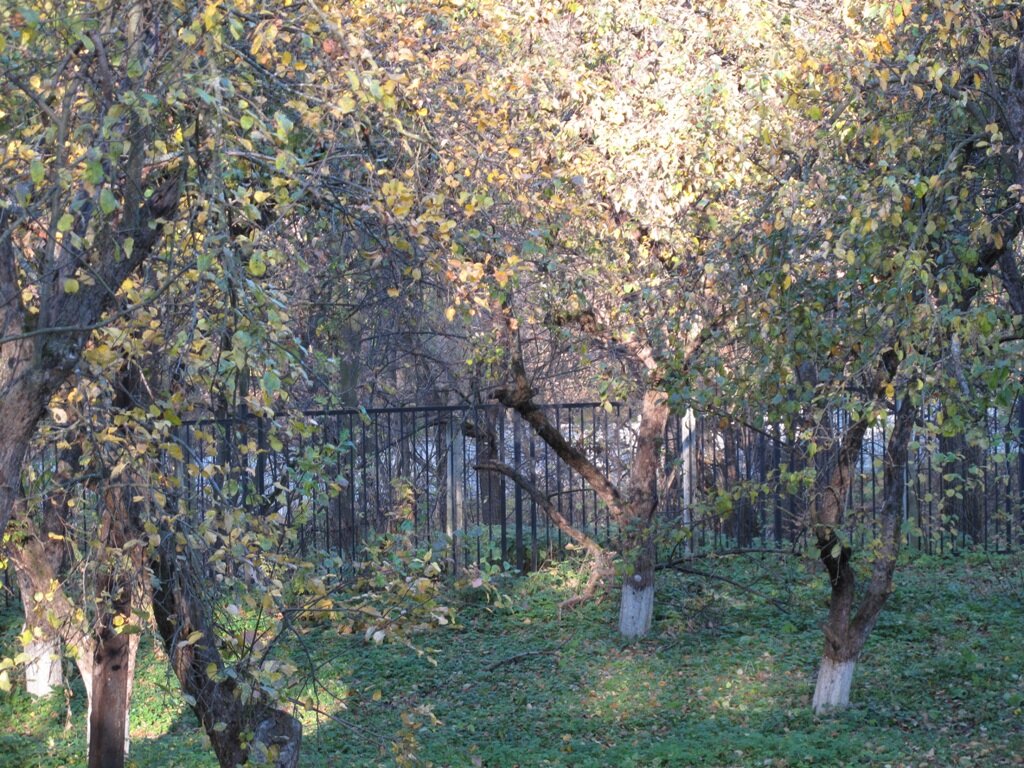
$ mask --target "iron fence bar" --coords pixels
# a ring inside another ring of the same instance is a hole
[[[521,573],[523,569],[523,512],[522,508],[523,500],[522,488],[517,482],[514,488],[514,517],[515,539],[515,561],[516,567]],[[520,423],[517,419],[513,434],[513,464],[518,472],[522,472],[522,459],[521,428]]]
[[[539,567],[538,539],[537,532],[537,508],[536,501],[531,494],[529,501],[530,509],[531,553],[531,570],[536,571]],[[533,432],[531,429],[528,434],[528,459],[531,475],[535,466],[536,458],[535,441]]]

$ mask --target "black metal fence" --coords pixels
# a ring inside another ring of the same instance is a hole
[[[296,532],[296,545],[304,552],[324,550],[354,559],[370,534],[404,528],[421,544],[447,542],[456,561],[504,560],[524,569],[562,551],[568,542],[520,486],[481,464],[508,463],[539,488],[571,523],[610,543],[619,533],[593,491],[515,414],[496,406],[391,408],[310,412],[295,420],[286,431],[258,417],[198,421],[181,426],[178,436],[182,459],[169,461],[179,479],[181,496],[197,514],[217,504],[240,507],[253,514],[278,515]],[[664,493],[659,520],[677,551],[692,552],[741,548],[800,548],[806,541],[807,480],[815,469],[806,444],[788,438],[780,425],[742,426],[690,413],[671,419],[665,448]],[[1009,550],[1024,543],[1024,453],[1021,449],[1019,404],[1009,412],[992,410],[986,416],[987,447],[974,449],[954,438],[913,443],[903,499],[905,545],[933,553],[974,545],[991,550]],[[579,403],[546,406],[548,417],[615,483],[622,483],[629,470],[639,417],[627,407]],[[862,544],[871,538],[882,497],[882,462],[889,425],[881,422],[865,438],[847,508],[848,534]],[[847,416],[836,414],[832,427],[837,434]]]

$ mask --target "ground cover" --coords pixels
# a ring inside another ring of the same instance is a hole
[[[644,641],[624,644],[614,633],[616,606],[610,599],[558,617],[557,604],[575,587],[580,574],[568,563],[508,582],[509,606],[497,607],[479,590],[454,594],[458,623],[416,637],[424,656],[401,644],[372,645],[328,622],[306,626],[306,634],[287,648],[294,662],[313,663],[324,688],[307,690],[321,713],[307,712],[303,766],[393,766],[395,741],[410,746],[413,732],[418,764],[438,766],[915,766],[1024,766],[1024,579],[1021,556],[962,555],[943,558],[917,557],[898,571],[896,589],[867,647],[854,682],[854,708],[838,716],[814,717],[809,708],[828,591],[820,572],[798,558],[756,557],[701,559],[690,567],[721,578],[661,572],[655,631]],[[215,763],[162,660],[146,639],[136,691],[131,760],[137,766],[215,767]],[[0,696],[0,765],[53,767],[84,764],[83,691],[79,685],[42,703],[17,692]],[[11,653],[19,619],[13,605],[2,616],[1,652]]]

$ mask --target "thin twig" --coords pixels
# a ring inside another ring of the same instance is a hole
[[[671,569],[678,572],[727,583],[752,594],[764,600],[782,612],[788,614],[788,609],[781,601],[755,589],[751,586],[737,581],[727,577],[683,565],[683,561],[678,560],[656,565],[654,569],[659,570]]]

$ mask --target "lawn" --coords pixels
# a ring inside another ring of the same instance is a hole
[[[307,626],[302,638],[286,647],[294,663],[316,670],[318,687],[306,689],[320,713],[307,711],[303,766],[394,766],[396,756],[414,747],[418,766],[982,766],[1024,765],[1024,579],[1021,556],[967,556],[912,559],[897,572],[896,589],[867,646],[854,681],[854,707],[838,716],[814,717],[809,708],[828,591],[823,575],[797,558],[749,556],[698,560],[693,568],[749,587],[702,575],[661,572],[655,630],[647,640],[626,644],[615,636],[616,604],[612,598],[559,617],[557,607],[580,576],[570,563],[506,582],[508,604],[498,608],[473,591],[450,595],[458,609],[458,623],[416,637],[421,654],[401,644],[372,645],[329,624]],[[84,764],[83,695],[79,684],[68,693],[35,703],[19,692],[0,696],[0,766],[74,766]],[[138,766],[216,766],[190,713],[180,704],[165,664],[146,638],[136,690],[131,761]],[[2,615],[4,654],[10,653],[19,618],[13,606]]]

